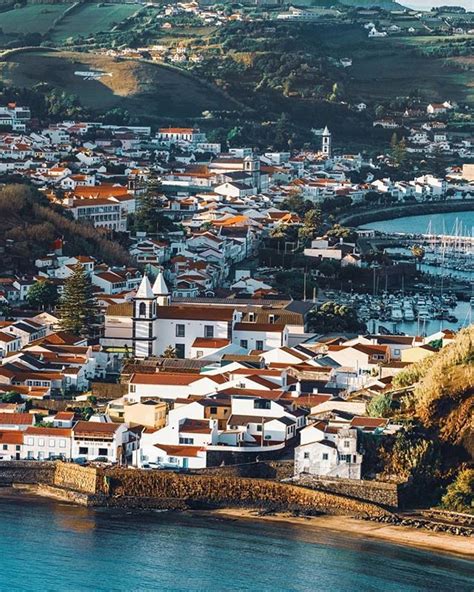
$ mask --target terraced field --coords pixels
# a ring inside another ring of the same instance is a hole
[[[23,7],[14,9],[0,13],[0,27],[4,34],[8,35],[18,33],[35,33],[44,34],[52,27],[55,20],[63,14],[65,10],[71,6],[71,4],[33,4]]]

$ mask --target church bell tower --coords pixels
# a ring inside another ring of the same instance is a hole
[[[146,358],[154,355],[154,346],[156,339],[157,302],[147,275],[144,276],[133,300],[133,349],[135,358]]]

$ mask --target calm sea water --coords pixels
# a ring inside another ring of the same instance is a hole
[[[458,212],[425,215],[405,217],[396,219],[376,222],[366,224],[364,227],[374,229],[383,232],[427,233],[431,221],[432,233],[438,233],[455,234],[456,224],[456,220],[458,220],[457,228],[461,228],[461,222],[463,229],[472,235],[474,226],[474,211]]]
[[[164,513],[123,513],[85,509],[31,498],[16,500],[0,497],[0,590],[12,592],[139,591],[222,591],[233,590],[333,592],[408,591],[472,591],[474,587],[474,564],[451,556],[431,553],[300,527],[249,523]]]

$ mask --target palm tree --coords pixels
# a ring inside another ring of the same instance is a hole
[[[163,357],[169,359],[176,359],[177,357],[176,349],[171,345],[168,345],[166,349],[164,350]]]

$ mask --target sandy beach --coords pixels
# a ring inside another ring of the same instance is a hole
[[[205,514],[243,520],[285,523],[311,531],[325,529],[335,532],[344,533],[351,537],[374,539],[394,544],[414,547],[425,550],[457,555],[469,559],[474,558],[474,542],[472,537],[464,537],[401,526],[396,526],[361,520],[347,516],[331,516],[327,515],[308,518],[302,517],[295,517],[288,514],[278,514],[267,516],[261,516],[254,510],[228,508],[206,512],[196,512],[200,514]]]

